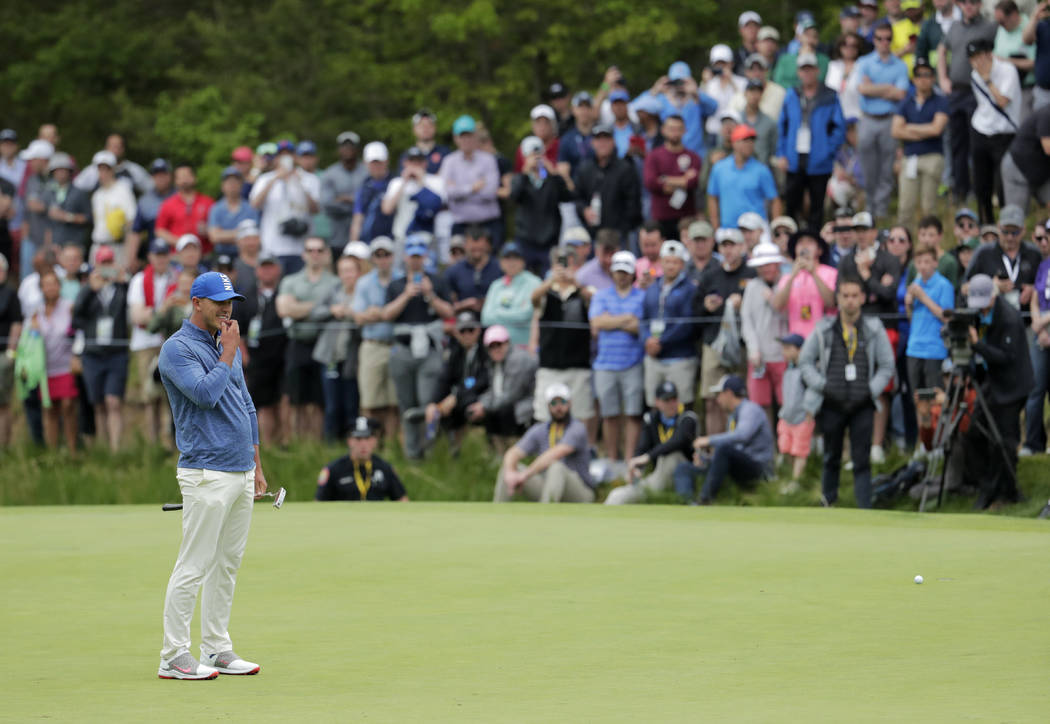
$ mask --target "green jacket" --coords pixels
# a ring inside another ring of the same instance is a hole
[[[51,402],[47,381],[46,361],[44,340],[41,334],[27,326],[22,333],[16,352],[15,367],[16,390],[20,399],[25,400],[34,388],[39,387],[42,403],[45,408],[50,408]]]

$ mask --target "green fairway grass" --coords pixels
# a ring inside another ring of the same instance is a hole
[[[248,550],[240,573],[231,631],[238,653],[263,665],[261,675],[194,682],[157,680],[163,595],[180,537],[180,515],[142,506],[0,508],[0,576],[4,589],[1,721],[569,722],[647,721],[804,722],[1044,722],[1050,665],[1048,539],[1046,522],[993,516],[919,515],[837,509],[630,507],[457,504],[289,504],[281,510],[257,503]]]

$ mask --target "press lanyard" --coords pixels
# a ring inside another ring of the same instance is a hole
[[[564,433],[564,426],[553,422],[549,426],[549,448],[553,448],[560,440]]]
[[[358,463],[354,461],[354,477],[356,485],[359,491],[361,500],[365,500],[368,492],[371,486],[372,470],[372,464],[369,458],[364,464],[366,475],[363,480],[360,474],[360,467]]]
[[[855,328],[848,329],[843,325],[843,340],[847,351],[849,363],[852,365],[858,345],[857,336]]]
[[[665,443],[674,435],[675,425],[673,424],[665,428],[661,421],[658,425],[658,439],[660,443]],[[684,404],[679,404],[675,420],[676,422],[679,416],[684,412]]]
[[[1005,269],[1011,282],[1016,284],[1019,272],[1020,264],[1020,253],[1018,253],[1016,262],[1011,263],[1011,261],[1007,255],[1003,253],[1002,258]]]

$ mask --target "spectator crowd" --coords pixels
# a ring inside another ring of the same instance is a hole
[[[1043,410],[1050,372],[1050,2],[909,0],[863,0],[840,11],[837,27],[821,27],[807,10],[783,33],[750,10],[739,15],[739,43],[715,45],[701,62],[676,61],[648,88],[628,87],[618,68],[609,67],[596,88],[572,90],[556,81],[529,113],[530,134],[501,153],[484,124],[468,113],[454,119],[447,139],[434,112],[421,108],[410,120],[415,143],[401,150],[345,130],[323,151],[337,160],[321,169],[316,142],[281,140],[232,149],[216,200],[199,191],[194,165],[164,158],[136,164],[119,133],[83,163],[63,151],[58,127],[45,123],[28,143],[13,128],[0,131],[0,373],[0,449],[10,444],[12,410],[21,404],[36,442],[75,450],[81,435],[120,449],[132,427],[149,440],[171,446],[170,412],[156,371],[160,347],[187,316],[191,281],[207,269],[223,272],[247,301],[235,305],[247,378],[264,443],[319,438],[369,440],[373,425],[416,460],[444,433],[455,451],[471,426],[481,428],[502,458],[493,500],[594,501],[598,484],[614,476],[627,480],[606,502],[629,503],[671,488],[686,500],[710,504],[727,481],[746,486],[784,472],[781,493],[795,494],[811,450],[823,451],[821,501],[836,503],[846,434],[857,505],[872,505],[871,465],[884,463],[891,444],[922,455],[929,440],[928,402],[952,377],[944,326],[955,307],[979,309],[973,329],[974,370],[1012,459],[1047,449]],[[1016,477],[960,475],[956,485],[974,484],[980,507],[1019,499]],[[357,466],[373,458],[369,443],[359,442],[339,480],[365,499]],[[383,494],[403,497],[399,482]]]

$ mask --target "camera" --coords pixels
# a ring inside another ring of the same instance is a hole
[[[947,321],[942,334],[945,338],[951,360],[954,367],[964,367],[969,365],[973,357],[973,351],[970,338],[970,329],[977,326],[979,319],[979,314],[977,310],[969,309],[958,309],[954,310],[943,310]]]
[[[558,255],[557,260],[557,264],[564,267],[569,265],[569,258],[567,254],[563,253]]]

